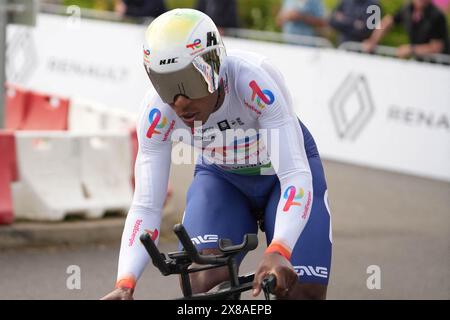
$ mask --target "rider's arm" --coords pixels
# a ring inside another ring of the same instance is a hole
[[[156,242],[159,238],[161,215],[164,201],[166,196],[169,174],[171,157],[171,142],[162,142],[163,132],[165,128],[161,129],[162,134],[155,134],[150,138],[146,137],[151,124],[148,117],[153,107],[148,107],[144,104],[143,111],[139,120],[137,129],[139,145],[139,149],[135,166],[135,190],[133,199],[125,224],[122,237],[120,252],[116,287],[127,288],[134,288],[137,280],[140,276],[149,261],[149,257],[139,239],[140,235],[144,233],[149,233]],[[161,120],[165,118],[164,109],[161,109],[162,115]]]
[[[247,103],[251,103],[260,113],[254,112],[262,129],[268,129],[267,138],[262,134],[270,155],[271,163],[277,174],[281,185],[281,195],[278,203],[273,239],[266,252],[277,252],[289,259],[292,251],[309,218],[313,198],[312,177],[304,145],[303,134],[296,116],[291,108],[291,100],[286,88],[282,86],[282,77],[273,69],[273,74],[279,78],[274,78],[262,68],[244,68],[239,69],[239,81],[240,94]],[[255,94],[255,82],[266,96],[266,101],[273,99],[271,104],[260,101],[265,107],[261,108],[257,103],[258,94]],[[271,92],[273,98],[269,97]]]

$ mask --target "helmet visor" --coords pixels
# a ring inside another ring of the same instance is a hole
[[[158,73],[146,67],[147,73],[152,83],[162,100],[166,103],[173,103],[177,95],[182,95],[192,99],[202,98],[214,92],[218,89],[220,68],[225,52],[223,48],[216,48],[196,57],[193,60],[188,66],[175,72],[165,73]]]

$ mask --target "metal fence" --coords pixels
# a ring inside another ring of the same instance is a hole
[[[291,34],[255,30],[245,29],[225,29],[225,35],[233,37],[248,39],[277,42],[292,44],[314,47],[325,48],[333,48],[333,44],[326,38],[306,36]]]
[[[417,60],[426,62],[446,65],[450,65],[450,55],[440,54],[432,54],[424,56],[418,57]],[[350,51],[354,52],[365,53],[362,47],[362,43],[358,42],[344,42],[337,48],[340,50]],[[384,46],[377,46],[374,50],[374,54],[383,56],[392,57],[397,57],[396,52],[396,48],[392,47]]]

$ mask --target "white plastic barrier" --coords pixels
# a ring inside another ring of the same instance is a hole
[[[69,114],[69,130],[76,133],[97,133],[101,132],[116,133],[125,133],[135,127],[137,113],[119,109],[109,108],[101,104],[85,100],[74,98],[71,103]]]
[[[130,130],[136,127],[138,112],[132,112],[115,108],[107,109],[105,121],[106,131],[109,132],[130,132]]]
[[[68,127],[69,131],[76,133],[95,133],[104,130],[105,116],[105,111],[103,106],[94,104],[90,102],[72,99],[69,111]]]
[[[68,215],[76,214],[91,218],[97,218],[103,216],[106,211],[111,210],[127,212],[132,196],[132,186],[129,178],[131,174],[130,143],[127,135],[83,135],[66,132],[17,132],[16,140],[19,181],[13,185],[13,200],[15,216],[19,219],[44,220],[61,220]],[[111,195],[109,200],[106,195]]]
[[[130,139],[128,135],[104,135],[102,136],[85,136],[80,138],[81,154],[81,179],[86,190],[87,196],[100,206],[105,207],[109,209],[120,210],[128,207],[132,196],[131,181],[132,173],[131,175],[132,164]]]

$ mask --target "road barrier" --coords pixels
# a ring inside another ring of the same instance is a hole
[[[110,210],[126,212],[130,203],[132,191],[129,179],[131,172],[130,158],[131,150],[128,135],[112,134],[84,135],[67,132],[24,132],[16,132],[17,158],[20,180],[13,185],[14,212],[17,218],[39,220],[56,221],[61,220],[70,215],[77,215],[89,218],[97,218],[102,216]]]
[[[0,202],[0,224],[9,224],[13,222],[14,215],[13,214],[13,207],[12,196],[10,186],[13,181],[17,180],[17,174],[15,154],[15,142],[14,133],[7,131],[0,131]]]

